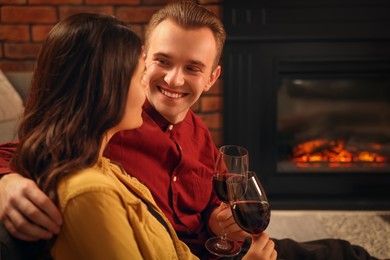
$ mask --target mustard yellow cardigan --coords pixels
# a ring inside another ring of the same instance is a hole
[[[156,205],[149,190],[135,178],[128,175],[118,166],[112,163],[107,158],[102,158],[95,166],[72,174],[61,181],[58,188],[60,207],[64,220],[64,224],[51,252],[54,259],[62,260],[91,259],[97,260],[134,259],[197,259],[185,244],[179,240],[173,228],[162,212]],[[148,203],[160,214],[167,224],[170,232],[151,214],[144,202]]]

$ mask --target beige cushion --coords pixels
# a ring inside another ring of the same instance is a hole
[[[16,127],[18,121],[23,111],[23,104],[22,100],[20,96],[9,81],[0,69],[0,142],[10,141],[14,140]]]
[[[0,69],[0,122],[10,120],[10,119],[19,118],[23,110],[23,104],[22,100],[20,96]]]

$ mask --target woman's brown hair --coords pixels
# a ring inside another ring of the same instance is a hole
[[[137,66],[142,49],[141,39],[123,23],[111,16],[88,13],[83,13],[70,16],[60,22],[52,29],[42,47],[38,57],[24,114],[21,121],[18,134],[20,142],[11,163],[13,170],[36,181],[39,187],[58,204],[56,190],[59,180],[68,174],[95,164],[98,158],[101,144],[107,130],[118,124],[124,116],[127,96],[129,89],[131,78]]]

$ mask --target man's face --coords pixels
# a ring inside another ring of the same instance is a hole
[[[177,123],[183,120],[187,112],[190,108],[199,98],[203,91],[208,91],[220,75],[220,65],[213,70],[213,65],[216,54],[216,44],[211,30],[207,28],[193,29],[184,29],[169,20],[165,20],[157,26],[150,36],[148,50],[146,50],[146,70],[145,79],[146,83],[149,87],[146,94],[149,101],[163,117],[172,123]]]

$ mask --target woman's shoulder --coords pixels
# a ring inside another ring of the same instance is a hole
[[[95,166],[93,167],[89,167],[72,173],[67,176],[60,181],[57,190],[60,201],[65,202],[77,196],[87,193],[95,192],[114,191],[118,190],[117,184],[112,176],[101,168]]]
[[[98,186],[110,186],[114,183],[112,183],[112,178],[102,170],[98,168],[94,167],[90,167],[72,173],[61,181],[62,182],[67,183],[65,184],[70,185],[74,188],[78,187],[82,188]]]

